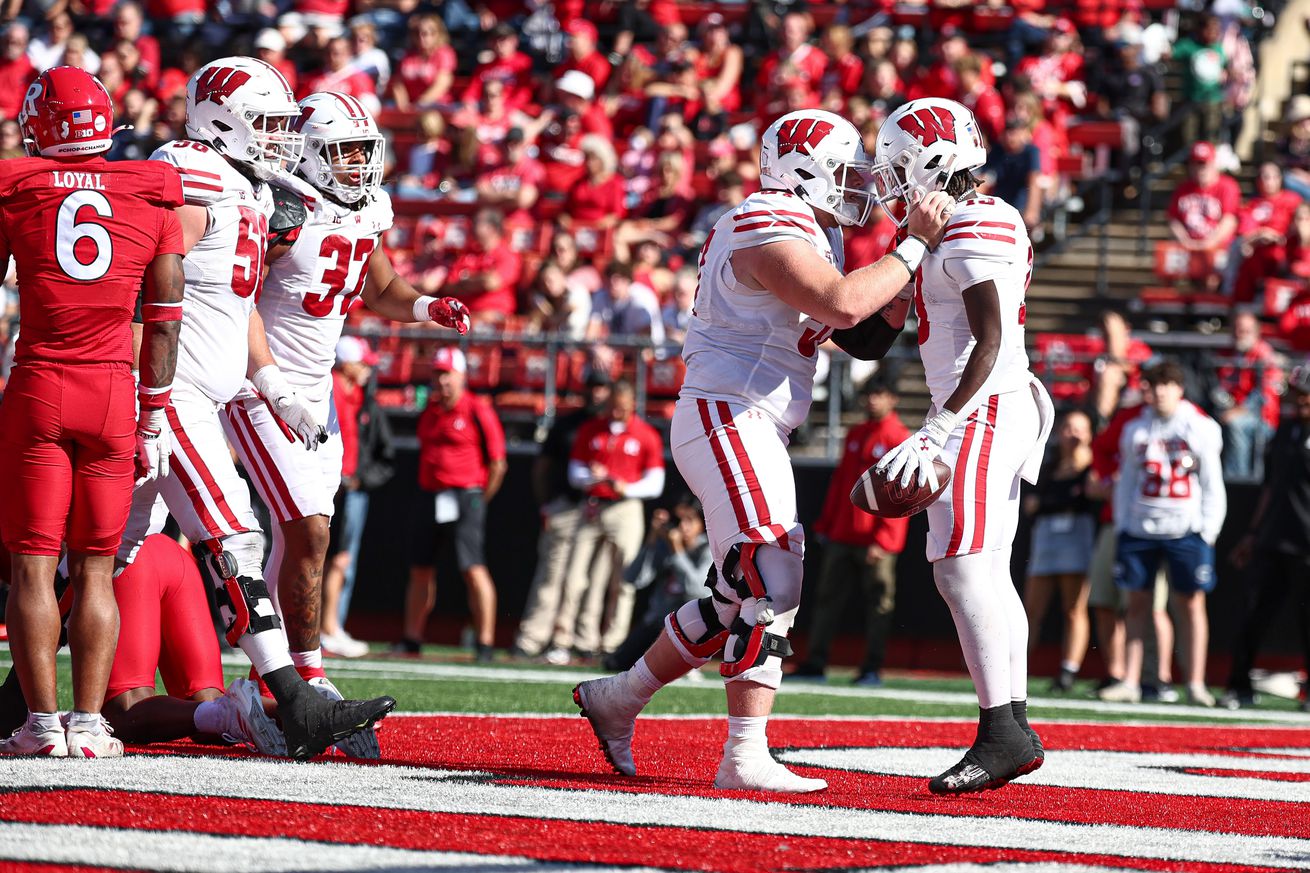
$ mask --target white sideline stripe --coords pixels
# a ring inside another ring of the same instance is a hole
[[[411,850],[388,847],[329,843],[283,838],[234,837],[180,832],[107,829],[68,825],[0,824],[0,860],[124,867],[171,873],[302,873],[306,871],[383,871],[416,873],[431,869],[459,871],[560,871],[577,869],[575,865],[543,862],[531,858],[438,851]],[[588,870],[629,873],[650,868],[588,866]]]
[[[48,790],[53,778],[62,787],[159,793],[162,785],[171,792],[262,800],[360,806],[473,815],[511,816],[563,821],[587,821],[636,826],[691,827],[729,832],[739,829],[717,823],[748,823],[751,833],[809,836],[1104,855],[1304,870],[1310,857],[1310,839],[981,816],[921,814],[718,798],[653,796],[646,793],[540,788],[483,781],[495,777],[488,773],[428,770],[390,765],[363,767],[335,763],[301,764],[274,761],[163,756],[132,756],[95,762],[95,766],[65,766],[68,762],[45,759],[0,760],[0,783],[12,790]]]

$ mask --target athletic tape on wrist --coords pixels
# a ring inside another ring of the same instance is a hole
[[[430,310],[431,304],[437,302],[437,298],[431,296],[423,295],[416,300],[413,307],[413,315],[415,321],[423,322],[431,320]]]
[[[142,324],[180,321],[183,317],[183,305],[180,301],[176,303],[148,303],[142,305]]]

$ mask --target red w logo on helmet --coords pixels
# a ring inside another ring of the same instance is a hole
[[[833,123],[823,120],[802,118],[787,121],[778,130],[778,155],[783,156],[797,150],[803,145],[811,152],[833,129]]]
[[[906,115],[899,119],[898,124],[902,129],[919,140],[925,147],[930,146],[940,140],[945,140],[953,143],[957,141],[954,129],[954,117],[947,107],[938,106],[920,109]]]
[[[195,98],[197,103],[209,101],[219,104],[231,96],[234,91],[250,80],[251,76],[247,72],[228,67],[210,68],[202,73],[197,81]]]

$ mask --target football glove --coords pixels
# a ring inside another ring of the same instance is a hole
[[[432,321],[442,326],[456,330],[461,336],[469,332],[471,325],[470,313],[466,305],[456,298],[451,297],[431,298],[427,305],[426,319]]]
[[[289,385],[276,365],[268,365],[256,372],[251,380],[290,442],[298,438],[305,444],[307,450],[317,450],[320,444],[328,440],[326,428],[317,421],[306,403]]]
[[[944,410],[925,422],[923,427],[889,452],[873,468],[889,480],[897,479],[902,488],[908,487],[912,481],[917,481],[918,486],[936,490],[940,484],[933,463],[942,453],[951,433],[955,428],[958,417],[955,413]]]
[[[135,436],[135,447],[134,466],[137,485],[168,476],[172,444],[171,433],[164,408],[143,409],[139,415]]]

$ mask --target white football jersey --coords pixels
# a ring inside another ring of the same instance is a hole
[[[1008,372],[998,373],[997,394],[1027,388],[1030,380],[1023,328],[1026,314],[1024,300],[1032,271],[1032,249],[1022,217],[1014,208],[997,198],[979,197],[959,203],[938,247],[927,255],[916,278],[915,304],[921,357],[934,405],[940,409],[956,388],[976,341],[969,325],[963,298],[964,290],[988,280],[994,281],[999,294],[1001,317],[1020,326],[1018,331],[1004,331],[1005,342],[1013,345],[1010,355],[1001,354]]]
[[[272,262],[258,304],[271,352],[291,385],[310,399],[324,399],[330,392],[336,345],[341,336],[346,314],[363,290],[371,254],[378,247],[380,236],[392,226],[393,216],[389,194],[380,190],[367,196],[356,208],[344,206],[302,186],[295,189],[306,200],[307,218],[294,245]]]
[[[795,195],[775,189],[754,193],[718,220],[703,246],[699,260],[699,284],[682,353],[688,370],[681,390],[682,396],[735,402],[764,411],[789,432],[804,421],[811,405],[818,346],[831,337],[830,327],[793,308],[766,290],[756,290],[738,282],[732,271],[731,256],[735,251],[773,242],[796,239],[808,242],[839,271],[843,271],[844,251],[840,228],[824,230],[815,220],[813,211]]]
[[[190,140],[174,140],[159,147],[150,158],[175,164],[181,176],[186,204],[202,206],[208,211],[208,229],[183,260],[186,284],[176,370],[177,379],[193,384],[216,403],[226,403],[236,395],[244,382],[247,368],[249,320],[262,274],[269,220],[273,210],[272,193],[266,184],[249,179],[209,146]]]
[[[1186,400],[1170,419],[1160,419],[1151,407],[1144,407],[1141,414],[1126,424],[1120,438],[1120,468],[1114,494],[1114,516],[1117,530],[1142,538],[1171,539],[1198,532],[1212,545],[1220,532],[1226,513],[1226,497],[1221,468],[1222,430],[1217,422]]]

